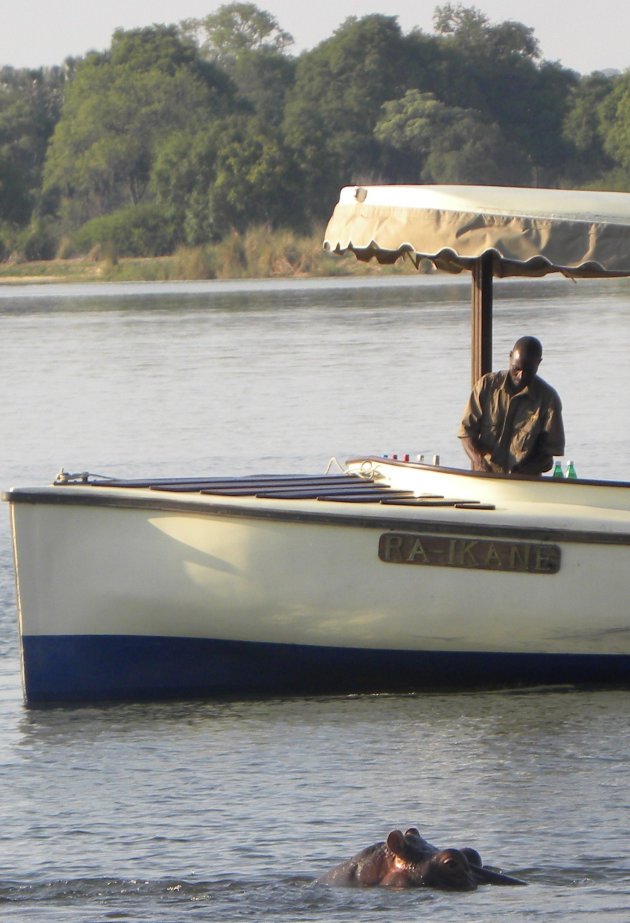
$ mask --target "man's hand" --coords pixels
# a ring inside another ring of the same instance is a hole
[[[492,471],[490,463],[478,448],[475,440],[471,437],[465,437],[461,439],[462,445],[471,462],[473,471]]]

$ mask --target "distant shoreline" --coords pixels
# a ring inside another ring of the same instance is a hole
[[[294,278],[384,275],[415,275],[419,271],[408,261],[400,261],[393,266],[382,266],[375,262],[363,263],[350,256],[337,257],[323,252],[310,260],[306,266],[302,260],[296,266],[287,261],[279,261],[279,265],[270,265],[266,270],[256,259],[249,265],[219,267],[216,272],[211,269],[201,260],[183,260],[177,256],[145,258],[128,258],[95,260],[82,258],[0,264],[0,286],[36,284],[83,283],[113,282],[198,281],[214,279],[251,278]]]

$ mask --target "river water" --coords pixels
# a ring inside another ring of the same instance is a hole
[[[0,776],[4,798],[0,838],[0,919],[50,921],[164,921],[195,920],[360,921],[603,921],[626,923],[630,917],[629,803],[630,799],[630,700],[626,691],[530,690],[485,693],[182,703],[26,710],[22,702],[7,507],[0,520]],[[0,488],[48,483],[60,468],[119,476],[323,472],[331,459],[366,453],[439,453],[443,464],[465,464],[454,432],[469,391],[469,281],[420,278],[279,282],[0,287]],[[513,340],[527,332],[540,336],[546,349],[540,373],[560,391],[564,405],[568,452],[581,476],[628,479],[630,454],[630,283],[548,280],[496,284],[494,367],[504,367]],[[412,825],[438,845],[472,845],[491,863],[528,880],[528,888],[483,888],[471,894],[326,889],[313,883],[316,876],[394,829]]]

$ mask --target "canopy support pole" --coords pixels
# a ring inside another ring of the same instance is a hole
[[[472,322],[471,326],[472,334],[471,376],[473,385],[484,374],[492,370],[492,331],[493,309],[493,253],[485,252],[474,262],[472,270]]]

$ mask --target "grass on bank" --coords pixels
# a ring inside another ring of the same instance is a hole
[[[170,281],[255,278],[284,278],[417,273],[410,261],[401,260],[393,266],[381,266],[375,262],[361,263],[353,255],[335,256],[322,250],[323,234],[298,236],[289,231],[271,232],[268,228],[258,227],[241,234],[235,232],[217,244],[195,247],[182,247],[170,256],[141,258],[115,256],[96,248],[89,256],[33,262],[8,261],[0,264],[0,282],[23,282]]]

